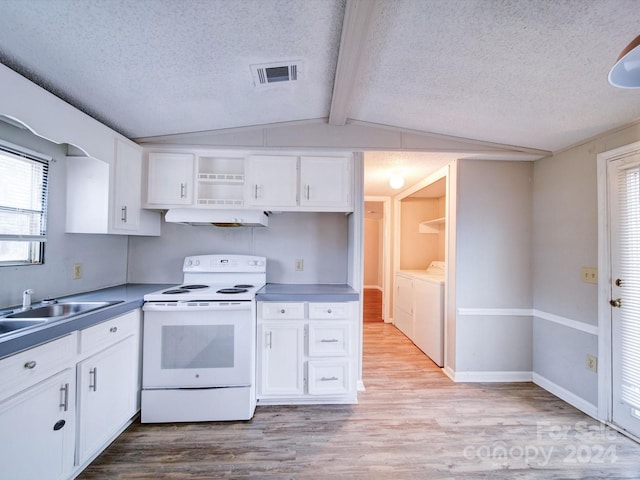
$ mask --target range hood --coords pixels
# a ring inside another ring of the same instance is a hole
[[[175,208],[167,211],[165,215],[165,222],[178,223],[189,225],[203,225],[225,227],[240,227],[244,226],[257,227],[268,226],[268,217],[265,212],[257,210],[227,210],[188,208]]]

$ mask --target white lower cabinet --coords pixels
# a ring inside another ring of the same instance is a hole
[[[335,403],[356,403],[357,352],[356,333],[358,302],[258,302],[258,367],[257,392],[258,404]]]
[[[298,396],[304,394],[304,376],[303,367],[304,345],[304,325],[298,322],[284,323],[266,321],[259,326],[259,337],[262,341],[260,367],[260,391],[263,396]]]
[[[0,477],[10,479],[63,479],[68,477],[73,469],[75,441],[75,379],[73,358],[77,335],[72,334],[0,360],[0,377],[3,387],[0,397],[0,437],[4,440],[0,449]]]
[[[3,441],[0,450],[0,478],[54,480],[73,478],[119,434],[124,430],[139,409],[140,373],[140,310],[138,309],[38,346],[20,352],[0,360],[0,384],[4,385],[0,393],[0,437]]]
[[[73,461],[75,429],[74,422],[74,369],[67,369],[23,391],[0,404],[0,430],[3,440],[0,452],[1,477],[8,479],[66,479],[73,469]]]
[[[78,435],[77,464],[83,464],[107,442],[113,438],[136,412],[136,392],[135,388],[137,379],[136,370],[136,338],[132,336],[78,364]]]

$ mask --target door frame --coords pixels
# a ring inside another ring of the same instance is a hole
[[[612,332],[610,307],[611,285],[610,270],[611,272],[609,230],[610,221],[609,214],[609,181],[608,168],[609,162],[640,152],[640,141],[614,149],[606,151],[597,155],[597,184],[598,206],[598,343],[598,403],[597,414],[599,420],[611,424],[613,407],[612,402],[613,378],[611,373],[612,363],[612,350],[611,346]]]

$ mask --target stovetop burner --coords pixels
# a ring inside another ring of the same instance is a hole
[[[167,295],[179,294],[188,293],[189,291],[188,289],[182,288],[175,288],[177,289],[172,289],[162,292],[162,294],[169,294]]]
[[[239,285],[234,285],[235,288],[247,289],[255,287],[253,286],[255,285],[247,284],[237,284]]]
[[[216,291],[216,293],[227,294],[233,294],[244,293],[248,291],[246,288],[241,288],[236,287],[232,288],[223,288]]]
[[[183,289],[192,290],[194,290],[208,288],[208,285],[198,284],[189,284],[187,285],[183,285],[177,288]]]

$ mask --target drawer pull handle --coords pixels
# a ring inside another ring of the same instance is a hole
[[[36,367],[36,361],[29,361],[25,363],[24,366],[25,369],[32,369]]]
[[[112,333],[116,333],[118,329],[116,326],[112,326],[114,327],[111,327],[109,331]]]
[[[320,342],[323,343],[336,343],[340,341],[337,339],[321,339]]]
[[[332,313],[332,309],[328,309],[327,312],[327,313],[331,314]]]
[[[285,309],[281,309],[280,312],[282,314],[286,313],[285,312]]]
[[[331,377],[321,377],[320,381],[334,381],[338,380],[338,377],[333,376]]]
[[[61,402],[59,405],[59,407],[64,409],[65,412],[68,411],[69,401],[69,383],[67,383],[59,388],[62,395]]]

